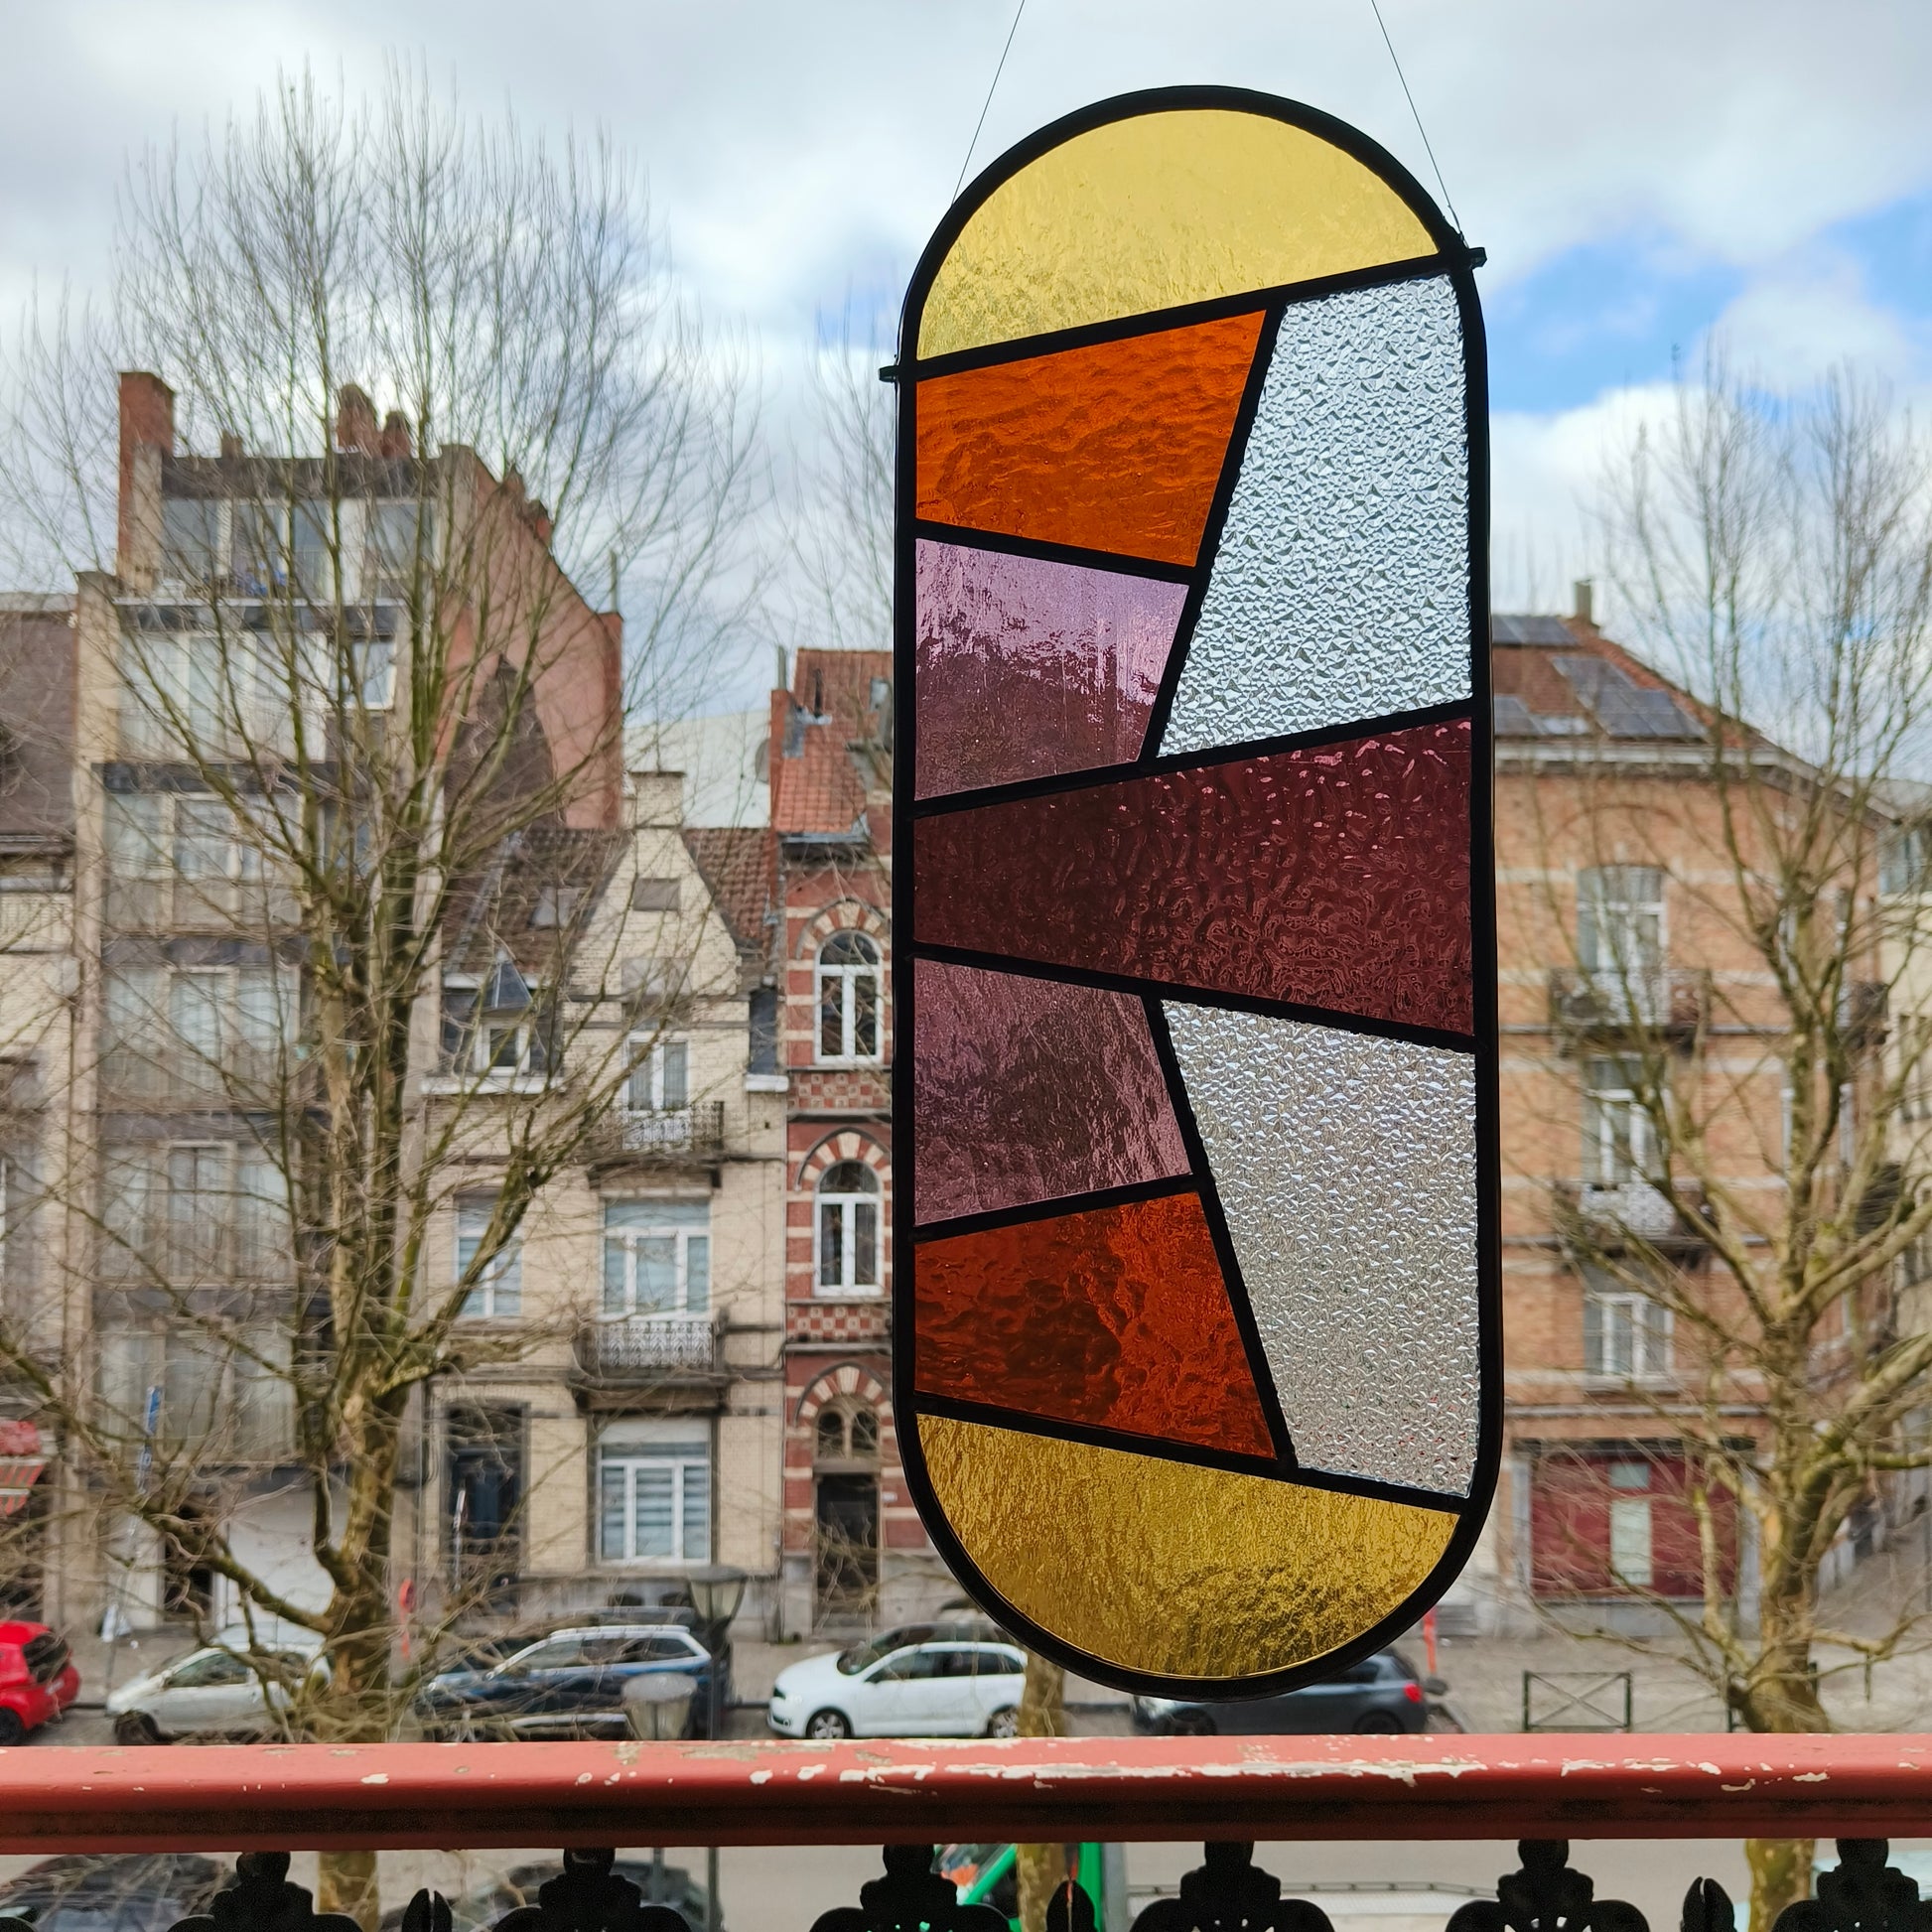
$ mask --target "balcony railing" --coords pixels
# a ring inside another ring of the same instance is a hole
[[[586,1323],[578,1332],[575,1351],[580,1374],[601,1379],[626,1381],[651,1380],[678,1373],[710,1376],[721,1372],[721,1331],[716,1317],[710,1314],[629,1315]]]
[[[655,1110],[615,1109],[600,1125],[593,1137],[592,1159],[608,1162],[642,1161],[703,1161],[720,1159],[726,1146],[724,1101],[720,1100],[694,1102],[684,1107]]]
[[[1658,1034],[1679,1042],[1696,1035],[1710,1021],[1711,974],[1701,969],[1667,969],[1645,974],[1575,968],[1556,968],[1549,975],[1550,1024],[1559,1034],[1584,1038]]]

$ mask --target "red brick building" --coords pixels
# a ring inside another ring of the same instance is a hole
[[[927,1542],[899,1471],[891,1396],[892,1015],[890,1002],[891,758],[891,653],[800,649],[788,691],[773,692],[768,763],[779,929],[779,1059],[788,1077],[783,1552],[785,1625],[796,1631],[849,1622],[890,1622],[930,1608],[955,1590]]]

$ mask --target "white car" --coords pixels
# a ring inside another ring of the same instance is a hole
[[[264,1682],[264,1675],[248,1662],[249,1633],[242,1627],[220,1631],[215,1641],[112,1691],[104,1701],[118,1743],[155,1744],[193,1736],[260,1736],[278,1733],[277,1714],[288,1706],[289,1694],[283,1682]],[[321,1670],[319,1637],[293,1628],[266,1633],[258,1628],[254,1641],[275,1661],[269,1674],[297,1683],[305,1671]]]
[[[769,1728],[782,1735],[827,1740],[856,1736],[1014,1736],[1026,1670],[1024,1651],[1008,1643],[947,1638],[911,1642],[902,1630],[843,1652],[805,1659],[778,1675],[766,1715]]]

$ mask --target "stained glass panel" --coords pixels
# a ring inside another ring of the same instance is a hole
[[[896,1197],[897,1426],[911,1496],[955,1576],[1006,1627],[1072,1668],[1132,1688],[1246,1695],[1318,1677],[1388,1641],[1442,1593],[1477,1535],[1497,1463],[1493,943],[1489,922],[1487,620],[1478,570],[1486,509],[1481,348],[1470,251],[1399,166],[1359,135],[1310,110],[1229,89],[1178,89],[1102,104],[1015,149],[957,203],[912,279],[900,335],[895,846],[895,1101],[914,1173]]]
[[[913,1156],[915,1218],[920,1225],[1043,1200],[1143,1183],[1187,1173],[1186,1157],[1142,1004],[1129,996],[1083,986],[917,960],[913,972],[921,1050],[914,1061]]]

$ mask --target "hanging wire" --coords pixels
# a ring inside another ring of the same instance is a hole
[[[1379,0],[1370,0],[1371,9],[1383,39],[1438,182],[1446,206],[1458,233],[1462,227],[1408,83],[1379,8]]]
[[[1028,0],[1020,0],[970,143],[955,188],[953,199],[957,199],[961,189],[995,92]]]

